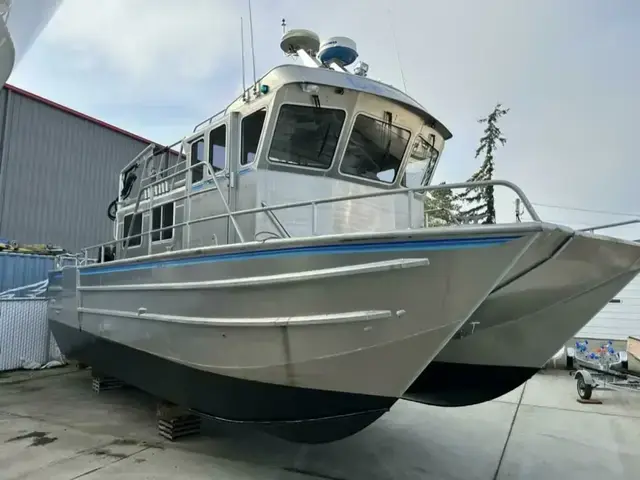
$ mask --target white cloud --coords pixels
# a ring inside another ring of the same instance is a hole
[[[155,82],[164,83],[168,80],[186,82],[203,80],[210,76],[221,63],[235,52],[233,44],[238,36],[238,18],[237,1],[216,2],[209,0],[190,0],[186,2],[171,0],[115,0],[91,2],[84,0],[65,0],[58,13],[45,32],[43,40],[70,52],[70,59],[78,68],[87,70],[99,67],[122,77],[138,86]]]

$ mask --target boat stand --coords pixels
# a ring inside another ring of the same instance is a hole
[[[186,436],[196,435],[200,433],[201,422],[201,418],[184,408],[164,401],[158,401],[157,414],[158,430],[160,435],[168,440],[173,441]]]
[[[118,389],[125,387],[124,382],[114,377],[109,376],[101,374],[97,372],[92,371],[92,389],[97,393],[104,391]]]
[[[174,441],[182,437],[196,435],[200,433],[201,421],[201,417],[189,410],[179,406],[163,400],[158,400],[157,404],[156,415],[159,435],[169,440]],[[121,389],[127,387],[127,384],[117,378],[92,371],[92,389],[97,393],[109,390]]]

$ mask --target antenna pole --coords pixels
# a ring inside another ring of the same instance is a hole
[[[246,99],[246,94],[245,71],[245,59],[244,52],[245,54],[244,42],[243,19],[242,15],[240,18],[241,48],[241,53],[242,75],[242,87],[243,89],[242,98],[244,102]]]
[[[257,82],[256,75],[255,58],[254,41],[253,28],[252,17],[251,0],[248,0],[249,15],[250,29],[250,37],[252,57],[253,78],[254,86],[254,94],[257,94]]]
[[[391,8],[388,8],[389,19],[393,36],[394,46],[396,52],[397,60],[404,89],[405,93],[407,92],[406,83],[399,52],[396,35],[393,17],[392,13]]]
[[[281,25],[282,27],[282,32],[284,36],[286,33],[286,19],[284,18],[283,17]]]

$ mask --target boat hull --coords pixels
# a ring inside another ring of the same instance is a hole
[[[53,16],[61,4],[63,0],[39,0],[36,5],[25,0],[14,0],[6,1],[0,3],[0,82],[2,86],[7,81],[14,68],[21,60]]]
[[[416,380],[404,395],[406,399],[439,406],[463,406],[477,404],[497,398],[525,383],[599,311],[636,276],[640,265],[640,245],[593,235],[577,234],[563,238],[547,238],[540,246],[539,255],[553,245],[557,247],[549,259],[530,263],[534,268],[522,268],[528,259],[523,258],[503,282],[472,315],[469,322],[478,322],[471,334],[452,340]]]
[[[309,442],[337,440],[366,426],[388,410],[497,284],[538,234],[539,226],[523,226],[509,233],[497,228],[493,234],[484,226],[480,237],[458,228],[455,235],[435,232],[405,232],[380,239],[358,236],[226,247],[154,256],[148,259],[119,262],[52,273],[50,287],[51,302],[49,316],[52,330],[64,354],[160,397],[218,419],[253,424],[284,438]],[[209,393],[201,396],[200,385],[209,384]],[[131,359],[114,364],[113,357]],[[458,285],[465,295],[455,295]],[[238,402],[239,391],[247,402]],[[468,276],[469,268],[480,274]],[[162,377],[160,384],[150,378]]]
[[[196,369],[77,329],[56,321],[50,321],[51,330],[61,350],[66,356],[91,366],[94,371],[108,374],[151,394],[179,405],[186,406],[200,413],[224,422],[247,423],[288,440],[303,443],[319,443],[338,440],[351,435],[366,427],[390,409],[398,399],[387,397],[363,395],[340,392],[301,388],[245,380]]]

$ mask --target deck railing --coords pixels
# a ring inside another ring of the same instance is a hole
[[[352,195],[333,197],[282,204],[267,205],[263,203],[261,207],[235,211],[231,211],[218,182],[216,174],[208,163],[200,161],[145,185],[144,183],[150,176],[141,178],[141,184],[132,214],[142,214],[150,212],[154,206],[154,186],[185,174],[185,193],[178,197],[172,197],[173,203],[186,199],[185,212],[186,220],[172,225],[173,229],[186,228],[186,244],[189,245],[191,227],[196,224],[224,219],[229,219],[241,244],[245,243],[245,238],[237,222],[238,218],[242,216],[264,214],[272,221],[281,236],[290,236],[274,212],[296,208],[310,207],[311,236],[317,235],[318,211],[320,205],[333,204],[341,202],[399,195],[407,195],[407,210],[409,221],[409,230],[414,228],[411,222],[415,194],[423,194],[431,191],[476,188],[483,188],[489,186],[501,186],[513,191],[520,200],[533,221],[542,221],[535,209],[520,187],[509,181],[501,180],[455,183],[388,190]],[[189,217],[191,198],[217,190],[227,212],[194,219]],[[153,234],[166,230],[166,226],[155,229],[144,230],[144,224],[140,233],[131,235],[131,230],[134,222],[132,221],[126,236],[83,249],[84,258],[89,259],[89,252],[98,248],[100,261],[104,261],[105,248],[124,241],[124,258],[131,240],[147,236],[148,253],[151,254],[151,239]],[[191,188],[191,176],[187,174],[195,168],[206,168],[213,183],[211,187],[200,189],[194,192]],[[149,191],[147,208],[139,210],[145,191]],[[152,157],[146,157],[143,172],[147,172],[148,164]],[[415,228],[423,228],[421,224]]]

